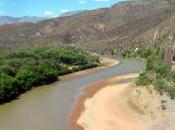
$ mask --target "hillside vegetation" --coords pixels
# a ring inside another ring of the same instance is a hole
[[[124,53],[123,54],[124,57],[137,57],[144,58],[146,61],[146,69],[141,73],[140,74],[136,82],[137,85],[140,86],[146,86],[153,85],[156,90],[161,94],[166,93],[173,99],[175,99],[175,72],[171,67],[171,63],[173,59],[173,48],[175,41],[175,36],[173,32],[168,32],[170,33],[165,34],[154,41],[152,46],[150,48],[137,50],[133,51],[128,51]]]
[[[20,94],[25,92],[33,87],[50,83],[56,80],[57,80],[57,76],[63,75],[69,73],[86,69],[98,66],[100,63],[98,56],[90,55],[89,53],[79,50],[73,48],[69,48],[68,47],[64,48],[34,48],[16,51],[9,54],[0,58],[0,103],[3,103],[15,98]]]
[[[151,40],[160,33],[163,32],[169,27],[171,28],[171,24],[169,24],[170,19],[174,13],[175,9],[175,0],[152,0],[148,1],[144,0],[142,1],[131,1],[121,2],[114,5],[109,8],[98,9],[90,11],[81,12],[72,16],[60,17],[48,20],[45,20],[35,24],[29,23],[24,23],[9,25],[4,26],[0,27],[0,50],[12,50],[17,48],[21,48],[33,46],[45,46],[52,45],[56,46],[73,44],[77,47],[85,49],[92,51],[96,51],[102,53],[111,53],[114,49],[117,54],[121,54],[123,51],[132,49],[138,47],[143,47],[148,46],[150,42],[146,42]]]

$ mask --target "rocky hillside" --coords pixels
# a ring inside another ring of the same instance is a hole
[[[45,20],[35,24],[33,23],[23,23],[4,26],[0,27],[0,49],[6,50],[13,49],[19,47],[37,46],[56,45],[73,45],[93,51],[97,51],[103,53],[109,53],[113,50],[116,50],[117,53],[120,53],[124,50],[133,48],[138,47],[143,47],[149,43],[149,40],[153,39],[163,32],[170,29],[173,22],[169,23],[175,13],[175,0],[162,0],[158,1],[126,2],[117,3],[110,8],[106,8],[89,11],[77,14],[72,16],[62,17],[57,18],[49,20]]]
[[[64,13],[59,16],[60,17],[72,16],[77,14],[87,12],[87,10],[79,10],[77,11],[72,11]]]

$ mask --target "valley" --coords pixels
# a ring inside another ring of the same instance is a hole
[[[17,18],[8,16],[0,16],[0,130],[99,130],[174,130],[175,112],[175,72],[173,64],[175,59],[175,0],[153,0],[131,1],[119,1],[109,7],[103,5],[113,1],[103,0],[81,0],[77,2],[58,1],[52,0],[44,3],[39,0],[36,10],[32,8],[34,3],[31,0],[26,7],[23,0],[21,0],[22,5],[18,8],[9,3],[13,11],[6,7],[8,11],[3,13],[0,1],[0,15],[10,12],[16,16],[25,14],[28,7],[31,10],[26,14],[31,14],[36,13],[39,17],[35,17],[26,16]],[[68,9],[66,5],[73,7]]]
[[[175,6],[174,0],[162,0],[158,1],[143,1],[137,2],[133,1],[127,2],[120,2],[114,5],[109,8],[99,9],[83,12],[70,16],[60,17],[42,21],[35,24],[33,23],[23,23],[17,24],[7,25],[0,27],[0,49],[5,52],[9,50],[13,50],[15,48],[24,48],[34,46],[56,46],[71,45],[83,49],[95,52],[111,54],[111,52],[115,50],[116,54],[120,54],[124,51],[137,48],[137,47],[142,48],[150,45],[152,40],[159,36],[168,32],[174,28],[174,23],[170,22],[174,20],[174,4]]]
[[[59,81],[53,84],[40,87],[28,92],[25,94],[21,95],[18,99],[4,105],[0,106],[0,127],[5,130],[12,130],[10,129],[17,130],[37,130],[39,129],[46,130],[50,129],[55,130],[61,129],[68,130],[72,130],[71,125],[70,127],[69,119],[76,101],[86,87],[90,84],[97,81],[106,79],[114,76],[132,73],[139,72],[144,69],[144,63],[137,60],[124,60],[120,59],[120,64],[105,68],[107,69],[97,70],[97,71],[77,78],[73,78],[66,80]]]

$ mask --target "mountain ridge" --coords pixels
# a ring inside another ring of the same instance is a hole
[[[0,16],[0,26],[8,24],[13,24],[17,23],[26,22],[36,23],[43,20],[48,19],[50,19],[48,17],[44,17],[30,16],[17,17],[5,16]]]
[[[58,17],[64,17],[68,16],[77,15],[77,14],[87,12],[89,10],[78,10],[76,11],[71,11],[64,13],[63,13]]]
[[[10,50],[16,48],[20,48],[34,46],[50,46],[71,45],[88,50],[103,53],[110,53],[113,49],[119,54],[126,50],[138,47],[144,47],[150,43],[148,41],[152,40],[160,25],[162,30],[170,25],[167,24],[163,25],[162,23],[171,18],[174,13],[175,9],[175,0],[161,0],[157,1],[129,2],[124,2],[116,4],[109,8],[105,8],[93,10],[70,16],[64,17],[60,17],[47,20],[41,21],[35,24],[29,23],[7,25],[0,27],[0,48]],[[144,44],[146,40],[148,43]]]

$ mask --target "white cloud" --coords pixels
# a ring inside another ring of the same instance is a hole
[[[82,4],[84,4],[88,2],[85,0],[79,0],[79,3]]]
[[[108,2],[110,0],[93,0],[96,2]]]
[[[65,9],[61,9],[60,12],[63,13],[69,12],[69,10]]]
[[[51,16],[55,13],[53,11],[47,10],[43,12],[45,13],[44,14],[48,16]]]

